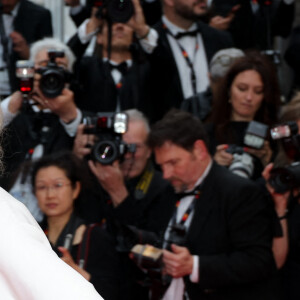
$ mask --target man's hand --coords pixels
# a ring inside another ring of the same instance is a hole
[[[163,261],[165,266],[165,270],[167,274],[171,275],[174,278],[179,278],[188,275],[192,274],[193,268],[193,257],[190,253],[188,249],[185,247],[178,246],[172,243],[171,248],[173,252],[171,252],[167,250],[163,250]]]
[[[86,134],[85,135],[84,130],[86,126],[85,124],[80,124],[77,129],[77,131],[73,146],[73,153],[78,157],[81,159],[90,154],[91,152],[91,148],[94,143],[95,137],[93,134]]]
[[[98,18],[96,15],[98,11],[99,8],[97,7],[93,7],[92,9],[91,16],[86,26],[86,33],[87,35],[94,32],[98,31],[99,27],[103,24],[103,20]]]
[[[128,195],[129,194],[125,185],[124,181],[124,177],[120,169],[118,161],[114,161],[112,165],[103,165],[97,162],[89,161],[88,163],[91,170],[97,178],[101,185],[107,192],[110,196],[113,204],[116,207],[123,202]]]
[[[18,54],[21,58],[26,60],[29,59],[30,50],[26,40],[25,39],[21,34],[15,31],[14,31],[10,34],[10,38],[12,39],[13,46],[13,50],[18,53]]]
[[[268,181],[270,177],[270,173],[273,167],[273,163],[269,163],[265,168],[262,173],[263,178],[266,180],[266,187],[271,195],[274,202],[276,212],[279,217],[280,217],[286,214],[287,210],[289,195],[290,195],[290,191],[288,191],[283,194],[276,193],[274,189],[268,182]]]
[[[12,94],[8,105],[8,109],[10,113],[14,114],[20,111],[22,106],[23,100],[23,96],[21,92],[19,91],[17,91]]]
[[[35,72],[34,79],[34,88],[32,93],[31,98],[41,105],[42,108],[47,108],[51,110],[54,114],[58,115],[61,120],[65,123],[69,123],[77,117],[77,109],[76,105],[74,101],[74,93],[70,90],[66,88],[63,89],[61,94],[54,98],[49,98],[45,97],[39,87],[39,83],[41,75]]]
[[[142,8],[139,0],[132,0],[132,1],[134,8],[134,13],[130,20],[127,23],[134,31],[138,38],[140,38],[146,36],[150,29],[150,28],[146,23]]]
[[[66,6],[75,7],[79,5],[80,5],[80,0],[64,0]]]
[[[235,16],[236,11],[239,10],[240,6],[241,5],[237,5],[233,7],[231,11],[226,17],[220,16],[218,15],[210,19],[209,24],[210,26],[219,30],[227,30]]]
[[[54,114],[58,115],[61,120],[65,123],[69,123],[74,120],[77,116],[77,108],[74,101],[74,93],[70,90],[66,88],[65,87],[60,95],[54,98],[48,98],[43,95],[42,92],[37,92],[36,90],[34,94],[33,93],[32,99],[42,104],[43,108],[47,108],[51,110]]]

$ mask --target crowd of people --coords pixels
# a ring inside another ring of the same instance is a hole
[[[0,286],[7,299],[81,299],[180,300],[184,299],[223,300],[246,299],[299,300],[300,294],[297,283],[300,278],[299,242],[300,180],[300,142],[299,69],[299,27],[294,27],[295,5],[294,0],[255,1],[157,0],[93,1],[65,0],[76,28],[75,34],[65,43],[53,37],[51,15],[49,10],[28,0],[1,0],[0,5],[0,102],[2,123],[1,152],[1,206],[6,218],[1,218],[4,247],[0,246]],[[278,36],[291,39],[283,56],[294,72],[292,88],[284,103],[278,73],[278,52],[273,41]],[[91,55],[86,51],[94,38],[95,43]],[[45,273],[45,277],[39,287],[36,280]]]

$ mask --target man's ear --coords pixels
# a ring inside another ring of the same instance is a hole
[[[200,140],[196,140],[194,144],[194,148],[193,151],[196,156],[201,160],[206,159],[209,154],[206,146],[204,142],[205,141],[198,139]]]

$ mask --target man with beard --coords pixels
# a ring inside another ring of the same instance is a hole
[[[160,21],[152,28],[147,25],[138,0],[132,0],[136,11],[129,23],[133,28],[140,43],[143,48],[149,55],[149,59],[151,67],[150,73],[148,98],[143,103],[144,107],[142,109],[147,115],[151,122],[158,120],[172,107],[180,107],[182,102],[201,92],[205,91],[209,84],[208,73],[208,64],[214,53],[223,48],[229,48],[233,45],[229,34],[214,29],[199,20],[207,13],[206,0],[162,0],[163,15]]]
[[[275,266],[271,250],[272,237],[266,202],[260,189],[255,183],[235,175],[226,169],[214,163],[207,149],[205,132],[200,121],[189,113],[177,110],[173,110],[153,126],[148,138],[148,145],[154,150],[156,161],[162,168],[164,178],[171,182],[180,199],[166,229],[163,256],[165,272],[172,277],[171,283],[163,297],[164,300],[191,299],[220,299],[224,300],[255,299],[277,299],[275,288],[270,285]],[[181,239],[175,239],[176,234],[175,228],[181,228]]]
[[[106,209],[106,227],[116,237],[118,244],[118,249],[121,253],[121,262],[122,274],[121,291],[122,299],[147,299],[148,289],[142,287],[136,283],[137,280],[144,281],[144,275],[128,257],[129,250],[137,243],[147,243],[145,242],[157,243],[156,238],[160,237],[171,215],[172,210],[175,204],[174,194],[172,189],[168,182],[162,179],[161,173],[155,169],[150,159],[151,151],[145,143],[150,130],[148,123],[142,113],[134,109],[125,111],[128,115],[129,119],[128,126],[128,131],[124,133],[122,139],[127,144],[134,144],[136,148],[134,153],[126,153],[123,162],[115,161],[110,165],[103,165],[98,162],[92,161],[88,162],[91,170],[95,175],[105,193],[102,199],[97,199],[98,203],[91,203],[91,197],[86,205],[94,205],[92,209],[94,213],[98,213],[99,217],[103,217],[103,209]],[[79,127],[79,133],[75,140],[75,146],[74,151],[80,158],[90,153],[90,148],[83,147],[90,141],[87,134],[82,135],[82,127]],[[106,203],[103,208],[101,201],[104,197]],[[139,236],[135,235],[139,230]],[[148,237],[152,237],[149,242]]]

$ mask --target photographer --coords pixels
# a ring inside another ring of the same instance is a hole
[[[170,236],[170,229],[180,225],[185,227],[186,234],[184,244],[179,246],[171,242],[171,250],[164,250],[163,257],[165,272],[172,277],[171,283],[164,295],[163,299],[197,299],[278,299],[274,286],[271,283],[275,266],[271,251],[271,223],[267,215],[266,202],[259,188],[252,182],[235,175],[213,162],[207,148],[205,131],[200,121],[188,113],[176,110],[172,110],[160,121],[154,125],[148,139],[148,145],[154,150],[156,161],[162,168],[164,178],[170,181],[180,198],[165,234],[165,240]]]
[[[98,293],[108,300],[117,300],[119,289],[119,278],[118,259],[113,242],[109,235],[101,228],[101,224],[89,224],[82,218],[78,208],[79,196],[82,190],[89,182],[89,177],[86,166],[82,164],[82,161],[68,152],[56,153],[42,157],[33,164],[32,171],[32,186],[40,207],[45,216],[41,226],[50,242],[53,250],[68,264],[85,278],[93,284]]]
[[[35,71],[33,89],[26,99],[21,92],[16,92],[1,103],[6,127],[6,133],[3,141],[5,148],[4,162],[6,166],[6,173],[2,176],[1,181],[2,186],[9,191],[28,206],[30,210],[37,219],[41,218],[41,214],[37,208],[36,200],[33,196],[29,185],[26,168],[21,173],[19,169],[28,164],[33,160],[45,154],[54,152],[63,149],[71,149],[78,124],[80,123],[81,117],[81,113],[77,108],[74,102],[72,91],[68,89],[67,84],[62,82],[62,90],[58,96],[54,97],[47,97],[43,94],[44,88],[40,85],[43,75],[37,72],[43,67],[48,68],[49,59],[48,50],[54,49],[65,52],[66,57],[56,57],[54,67],[49,68],[51,74],[52,70],[56,74],[52,78],[56,82],[58,66],[63,67],[59,70],[71,70],[74,57],[71,51],[62,43],[54,39],[44,39],[33,44],[31,50],[31,58],[34,63]],[[46,83],[46,87],[51,87],[51,85]]]
[[[274,203],[275,218],[274,223],[277,229],[273,241],[273,253],[277,266],[280,271],[280,276],[283,289],[283,299],[288,300],[299,299],[300,295],[298,283],[300,279],[299,242],[300,238],[299,223],[300,210],[299,199],[299,186],[300,188],[299,175],[300,170],[299,163],[300,154],[299,141],[299,126],[294,130],[290,136],[285,136],[280,141],[280,150],[275,160],[275,163],[269,165],[264,169],[263,176],[266,181],[266,186],[270,196]],[[300,117],[300,94],[298,92],[289,103],[283,107],[280,116],[280,123],[281,127],[286,124],[299,124]]]
[[[253,53],[249,53],[244,57],[237,59],[229,69],[214,94],[214,104],[211,117],[206,127],[209,136],[210,144],[210,151],[214,156],[215,161],[219,164],[230,168],[237,157],[234,152],[228,150],[230,145],[234,145],[244,147],[244,142],[247,129],[252,120],[268,126],[274,124],[277,120],[277,114],[280,101],[279,98],[279,89],[276,74],[272,65],[268,58],[258,53]],[[261,148],[247,147],[246,153],[241,154],[244,161],[247,159],[247,163],[241,163],[247,171],[247,176],[252,179],[259,178],[265,165],[270,162],[273,154],[273,150],[266,134]]]
[[[75,101],[80,109],[91,112],[109,112],[117,109],[122,110],[133,108],[139,108],[144,100],[146,93],[145,85],[149,66],[145,59],[142,56],[138,44],[135,42],[132,28],[125,21],[119,20],[110,20],[108,15],[103,12],[100,17],[96,15],[98,9],[93,9],[91,17],[84,22],[79,28],[77,33],[71,38],[68,44],[77,57],[77,62],[75,65],[75,77],[77,84],[75,92],[76,96]],[[83,56],[85,50],[91,39],[96,36],[96,46],[98,50],[91,56]]]
[[[29,52],[30,44],[45,37],[48,37],[52,36],[52,24],[50,11],[42,6],[26,0],[2,0],[0,4],[0,35],[1,39],[0,48],[0,100],[2,100],[13,92],[18,89],[18,83],[15,74],[15,64],[17,60],[29,58]]]
[[[105,200],[107,213],[106,220],[106,225],[108,230],[113,233],[119,243],[119,249],[121,257],[122,278],[121,293],[124,299],[146,299],[148,291],[147,286],[143,288],[137,283],[137,280],[143,281],[146,275],[138,269],[128,257],[129,250],[139,241],[145,243],[142,231],[153,232],[152,236],[158,235],[158,239],[163,229],[167,224],[173,206],[175,202],[172,189],[168,183],[164,181],[160,173],[156,171],[150,159],[151,151],[145,143],[149,132],[149,124],[141,112],[134,109],[125,111],[128,115],[129,119],[127,132],[123,133],[122,140],[128,144],[134,144],[136,149],[134,153],[128,151],[122,159],[114,161],[112,164],[102,164],[96,160],[89,160],[89,166],[99,182],[104,193],[103,198]],[[77,155],[82,157],[91,152],[91,148],[86,148],[87,144],[92,144],[93,142],[90,135],[84,134],[83,129],[80,125],[74,144],[74,150]],[[97,214],[101,214],[101,199],[96,203],[90,203],[86,205],[94,205],[92,212]],[[130,230],[134,227],[134,231]],[[134,232],[137,232],[136,237]]]

